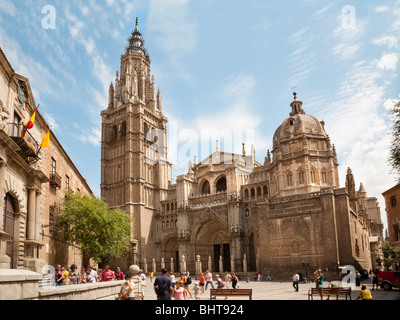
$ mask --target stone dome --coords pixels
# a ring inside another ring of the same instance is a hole
[[[295,94],[294,92],[295,100],[291,103],[292,111],[289,118],[285,119],[275,132],[273,138],[273,143],[274,145],[279,141],[290,139],[295,137],[307,135],[310,136],[314,136],[322,138],[327,138],[327,135],[323,126],[323,121],[322,123],[315,117],[310,115],[306,115],[302,108],[302,102],[297,100],[296,92]]]

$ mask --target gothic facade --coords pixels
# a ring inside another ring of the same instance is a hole
[[[369,236],[370,232],[368,213],[371,207],[371,202],[362,186],[357,191],[352,171],[348,169],[345,188],[339,185],[338,162],[335,148],[325,130],[324,123],[305,113],[295,92],[289,116],[276,131],[273,138],[273,150],[268,152],[263,164],[256,161],[254,146],[247,155],[244,144],[242,154],[220,152],[218,142],[216,151],[198,163],[196,159],[189,166],[188,172],[179,176],[172,183],[172,165],[168,161],[166,140],[167,120],[163,114],[162,97],[150,72],[150,60],[137,24],[121,59],[121,69],[110,87],[108,108],[102,112],[101,193],[110,206],[124,209],[133,220],[132,231],[132,249],[126,260],[116,263],[137,264],[143,267],[158,270],[163,264],[175,271],[196,270],[196,263],[201,263],[203,270],[246,272],[269,272],[278,277],[287,278],[296,270],[300,272],[306,263],[312,268],[322,267],[329,273],[337,275],[341,266],[349,264],[359,268],[371,268]],[[374,209],[379,209],[375,201]]]

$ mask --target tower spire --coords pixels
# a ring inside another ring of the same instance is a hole
[[[145,42],[139,29],[138,22],[138,17],[136,17],[136,21],[135,28],[131,35],[128,39],[129,44],[126,48],[127,52],[139,53],[144,54],[147,58],[148,56],[147,52],[144,46],[144,42]]]

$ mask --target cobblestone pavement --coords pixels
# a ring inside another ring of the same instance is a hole
[[[246,289],[253,288],[253,300],[308,300],[308,290],[316,285],[313,283],[299,283],[299,292],[296,292],[292,286],[292,282],[266,281],[240,281],[240,288]],[[385,291],[382,289],[376,290],[371,291],[374,300],[400,300],[400,289],[394,289],[390,291]],[[149,279],[146,279],[146,287],[144,287],[144,300],[156,300],[156,296],[153,289],[153,283],[151,283]],[[210,285],[205,293],[200,295],[200,300],[210,300]],[[360,292],[360,287],[357,287],[352,290],[352,300],[356,300]],[[246,297],[239,297],[235,298],[229,297],[229,300],[246,300]],[[372,289],[372,284],[366,284],[368,289]],[[223,300],[225,297],[218,297],[217,300]],[[339,300],[345,300],[345,297],[339,297]],[[320,297],[314,297],[314,300],[318,300]],[[190,289],[194,286],[192,285],[190,285]]]

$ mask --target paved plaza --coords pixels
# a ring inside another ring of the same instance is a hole
[[[308,292],[310,288],[315,287],[315,283],[299,283],[299,292],[296,292],[292,286],[292,282],[266,281],[240,281],[240,289],[253,289],[253,293],[252,300],[308,300]],[[390,291],[385,291],[382,289],[371,291],[374,300],[400,300],[400,289],[394,289]],[[156,300],[156,296],[153,289],[153,284],[147,277],[146,282],[146,286],[144,289],[144,300]],[[200,300],[210,300],[210,285],[205,293],[200,295]],[[360,292],[360,287],[356,287],[351,293],[352,300],[356,300]],[[246,300],[246,297],[229,297],[229,300]],[[367,282],[367,288],[371,290],[373,286]],[[224,297],[217,297],[217,300],[224,300]],[[313,300],[317,300],[320,298],[316,295]],[[344,297],[339,297],[340,300],[344,300]],[[190,289],[194,286],[193,285],[190,285]],[[330,299],[334,299],[337,297],[333,297]]]

